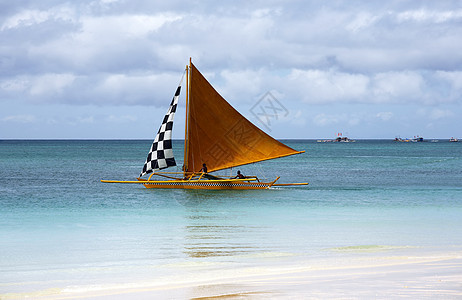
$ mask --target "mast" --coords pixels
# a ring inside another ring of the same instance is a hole
[[[189,65],[186,66],[186,99],[185,120],[185,128],[184,149],[184,157],[183,170],[184,176],[188,168],[188,155],[189,151],[188,142],[189,118],[189,105],[190,83],[190,75],[191,57],[190,60]]]

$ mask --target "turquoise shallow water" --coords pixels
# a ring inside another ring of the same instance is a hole
[[[343,258],[365,252],[404,255],[410,252],[430,253],[462,250],[462,143],[396,143],[392,141],[358,141],[354,143],[317,143],[313,141],[285,141],[289,146],[307,153],[240,168],[246,176],[253,174],[270,179],[281,176],[280,182],[310,181],[309,187],[280,188],[262,191],[194,191],[146,189],[137,185],[101,184],[100,179],[134,179],[141,170],[151,141],[0,141],[0,294],[25,293],[50,289],[88,289],[113,285],[141,286],[152,281],[169,283],[205,272],[242,267],[267,267],[319,261],[328,258]],[[182,163],[182,140],[173,143],[178,165]]]

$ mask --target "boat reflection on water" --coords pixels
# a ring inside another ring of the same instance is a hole
[[[265,242],[254,238],[257,236],[264,236],[267,228],[263,226],[256,226],[251,224],[238,222],[240,218],[245,218],[240,212],[229,207],[230,204],[234,204],[247,196],[241,193],[236,194],[231,191],[182,190],[181,199],[176,200],[186,208],[185,216],[184,253],[191,258],[224,257],[238,256],[254,254],[267,251],[264,247]],[[255,239],[248,239],[249,235]]]
[[[207,225],[200,225],[190,225],[186,227],[187,232],[184,252],[189,256],[194,258],[207,257],[232,256],[243,255],[262,251],[262,249],[255,244],[249,242],[244,243],[239,239],[238,235],[252,230],[252,228],[241,226]],[[193,222],[197,222],[198,218],[193,218]]]

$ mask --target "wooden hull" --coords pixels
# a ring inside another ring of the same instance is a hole
[[[271,187],[274,182],[269,183],[257,182],[229,181],[231,180],[193,180],[189,181],[183,180],[159,181],[150,181],[138,179],[141,181],[147,181],[142,183],[146,188],[178,189],[192,189],[215,190],[248,190],[267,189]]]
[[[135,181],[105,180],[100,181],[104,183],[114,183],[137,184],[142,184],[147,188],[174,189],[190,189],[213,190],[253,190],[268,189],[271,187],[294,186],[299,186],[308,185],[308,183],[293,183],[275,184],[279,177],[277,177],[273,182],[259,182],[258,179],[221,179],[219,178],[210,180],[202,179],[184,180],[171,177],[173,180],[148,180],[139,178]]]

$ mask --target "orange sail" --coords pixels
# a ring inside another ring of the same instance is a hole
[[[209,172],[276,158],[302,153],[305,151],[297,151],[272,138],[250,122],[230,105],[210,84],[191,62],[189,81],[189,100],[187,104],[187,121],[185,149],[184,172],[199,172],[205,162]]]

